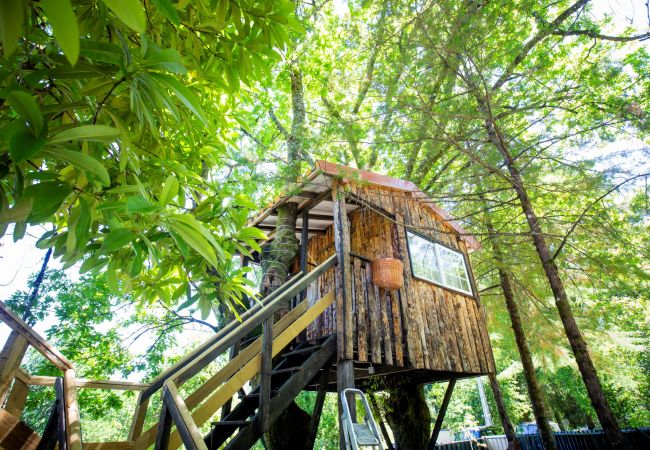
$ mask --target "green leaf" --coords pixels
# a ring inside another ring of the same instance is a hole
[[[208,318],[211,311],[212,304],[211,303],[206,297],[202,296],[201,296],[198,303],[201,315],[202,320],[204,320]]]
[[[20,116],[29,123],[31,129],[33,129],[33,134],[38,135],[40,134],[43,126],[43,117],[35,100],[30,94],[24,91],[13,91],[7,95],[7,100]]]
[[[51,148],[44,151],[44,152],[58,158],[65,160],[86,173],[94,175],[100,182],[104,186],[110,186],[110,177],[106,169],[100,161],[90,156],[83,153],[62,148]]]
[[[214,249],[206,239],[197,231],[184,223],[176,221],[170,221],[169,225],[172,231],[173,231],[178,235],[190,246],[195,250],[211,265],[216,268],[218,267],[218,263]]]
[[[27,130],[23,130],[14,134],[9,145],[9,153],[12,159],[16,164],[29,159],[41,152],[47,142],[45,138],[37,136]]]
[[[32,209],[28,219],[28,223],[38,223],[46,220],[57,211],[65,199],[72,191],[72,187],[65,183],[57,181],[49,181],[28,186],[23,193],[23,198],[32,200]]]
[[[28,224],[24,221],[20,221],[15,223],[14,227],[13,236],[13,241],[16,242],[24,237],[26,231],[27,225]]]
[[[17,47],[19,37],[23,32],[22,28],[24,21],[24,9],[22,1],[10,0],[0,0],[0,42],[2,45],[4,58],[11,56]]]
[[[214,238],[210,231],[206,228],[204,224],[199,221],[189,214],[183,215],[175,215],[170,218],[171,220],[180,222],[191,228],[195,231],[201,234],[201,236],[209,242],[219,254],[220,257],[226,259],[228,258],[225,254],[221,247]]]
[[[145,66],[147,67],[165,70],[171,72],[182,74],[186,74],[187,70],[182,62],[181,55],[175,49],[169,48],[170,49],[159,50],[151,52],[145,60]]]
[[[229,0],[219,0],[218,4],[215,11],[215,19],[214,17],[215,28],[219,31],[224,28],[227,13],[229,4]]]
[[[102,249],[106,251],[114,251],[119,249],[123,247],[132,241],[135,237],[134,233],[129,230],[125,228],[118,228],[113,230],[105,237],[102,245]]]
[[[70,0],[41,0],[40,4],[43,9],[52,28],[54,35],[70,64],[74,66],[78,59],[80,48],[80,41],[79,30],[77,22]]]
[[[130,214],[151,212],[159,209],[159,206],[153,204],[148,200],[144,197],[140,195],[136,195],[128,198],[126,204],[127,210]]]
[[[179,183],[177,179],[174,175],[169,175],[166,180],[163,186],[161,194],[159,200],[160,205],[164,206],[170,203],[174,197],[178,194],[179,187]]]
[[[194,93],[174,77],[166,74],[156,73],[150,73],[149,75],[165,85],[174,92],[174,94],[208,127],[209,123],[204,112],[201,107],[200,102]]]
[[[100,142],[112,141],[120,136],[120,132],[115,128],[103,125],[84,125],[65,130],[55,135],[50,141],[50,143],[61,143],[69,141],[80,140]]]
[[[238,233],[238,239],[254,239],[263,240],[268,239],[268,236],[261,230],[257,228],[253,227],[247,227],[243,229]]]
[[[81,248],[86,245],[89,239],[90,233],[90,228],[92,221],[92,217],[90,209],[86,201],[80,198],[79,202],[79,206],[80,210],[78,219],[74,229],[74,233],[76,238],[76,244],[77,248]]]
[[[137,32],[143,33],[146,28],[146,21],[143,7],[140,1],[136,0],[102,0],[105,5],[127,26]]]
[[[117,294],[119,293],[119,286],[117,274],[114,261],[111,261],[108,266],[106,274],[106,278],[107,286],[112,293]]]
[[[177,11],[175,7],[171,4],[170,0],[152,0],[157,10],[172,23],[177,26],[180,24],[180,19]]]

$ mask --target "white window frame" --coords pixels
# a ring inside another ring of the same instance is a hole
[[[408,251],[410,262],[411,270],[414,277],[443,287],[455,291],[468,295],[474,296],[472,289],[472,284],[467,265],[468,262],[463,253],[439,243],[429,238],[413,232],[406,230]],[[437,281],[416,273],[414,263],[414,259],[411,254],[411,236],[422,239],[430,243],[433,247],[436,260],[436,264],[442,281]],[[459,287],[453,286],[447,281],[447,277],[443,265],[444,260],[441,254],[441,249],[448,252],[462,256],[463,265],[463,273],[470,290],[466,290]]]

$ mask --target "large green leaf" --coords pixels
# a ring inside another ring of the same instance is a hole
[[[22,198],[16,202],[16,204],[11,208],[4,207],[0,213],[0,224],[17,222],[26,220],[30,213],[31,212],[33,200],[30,198]]]
[[[28,223],[38,223],[46,220],[57,211],[65,199],[72,191],[72,187],[66,183],[58,181],[48,181],[28,186],[24,191],[22,198],[28,199],[32,199],[32,209],[28,219]]]
[[[161,194],[159,200],[160,205],[164,206],[168,204],[178,193],[179,187],[179,183],[177,179],[174,175],[169,175],[166,180],[163,186]]]
[[[32,95],[24,91],[13,91],[7,95],[7,100],[21,117],[28,122],[30,127],[35,135],[40,135],[43,125],[43,118],[37,104]]]
[[[29,159],[41,152],[47,142],[45,138],[35,135],[27,130],[16,132],[9,143],[9,153],[12,159],[16,164]]]
[[[146,20],[143,6],[139,0],[102,0],[105,5],[125,24],[130,28],[137,32],[143,33],[146,28]]]
[[[189,89],[178,80],[172,76],[166,74],[156,73],[150,73],[150,76],[154,78],[173,91],[176,96],[208,127],[209,123],[205,114],[200,104],[198,97]]]
[[[103,242],[102,247],[105,251],[114,251],[119,249],[123,247],[132,241],[135,237],[134,233],[128,229],[124,228],[118,228],[113,230],[105,237]]]
[[[145,213],[154,211],[160,208],[158,205],[152,204],[149,200],[144,197],[140,195],[136,195],[128,198],[126,202],[127,210],[130,214],[141,213]]]
[[[191,247],[196,251],[211,265],[217,269],[219,266],[214,249],[207,240],[203,237],[201,233],[184,223],[177,221],[170,221],[169,224],[170,228],[179,236]]]
[[[10,0],[0,0],[0,43],[2,43],[3,55],[6,57],[11,56],[17,47],[19,37],[22,33],[22,29],[24,21],[24,9],[22,1]]]
[[[172,4],[170,0],[152,0],[155,6],[163,16],[169,20],[173,24],[177,26],[180,24],[180,19],[178,13],[176,9]]]
[[[50,143],[61,143],[69,141],[80,140],[100,142],[111,141],[115,140],[120,134],[119,130],[115,128],[103,125],[83,125],[77,127],[71,128],[58,133],[50,139]]]
[[[48,148],[43,152],[59,158],[65,160],[86,173],[95,176],[103,186],[110,186],[110,177],[106,169],[101,162],[91,156],[83,153],[62,148]]]
[[[43,9],[52,28],[54,35],[70,64],[75,65],[79,55],[80,46],[79,31],[77,22],[70,0],[41,0],[40,4]]]

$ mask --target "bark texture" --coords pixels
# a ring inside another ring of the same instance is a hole
[[[271,428],[266,437],[266,442],[269,449],[300,450],[312,450],[308,447],[309,443],[309,428],[311,416],[303,410],[293,401],[286,410],[282,414]]]
[[[430,437],[430,433],[431,415],[425,399],[423,386],[406,386],[395,390],[391,390],[384,403],[386,419],[393,433],[395,441],[395,445],[398,449],[421,450],[426,450]]]

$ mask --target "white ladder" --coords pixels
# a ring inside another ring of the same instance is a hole
[[[371,410],[363,392],[357,389],[348,388],[343,390],[340,395],[343,409],[342,419],[344,435],[347,450],[359,450],[360,447],[369,447],[379,449],[383,449],[381,438]],[[364,410],[363,422],[360,423],[356,422],[356,417],[352,417],[350,411],[350,407],[348,403],[348,394],[356,405],[356,396],[360,397]]]

